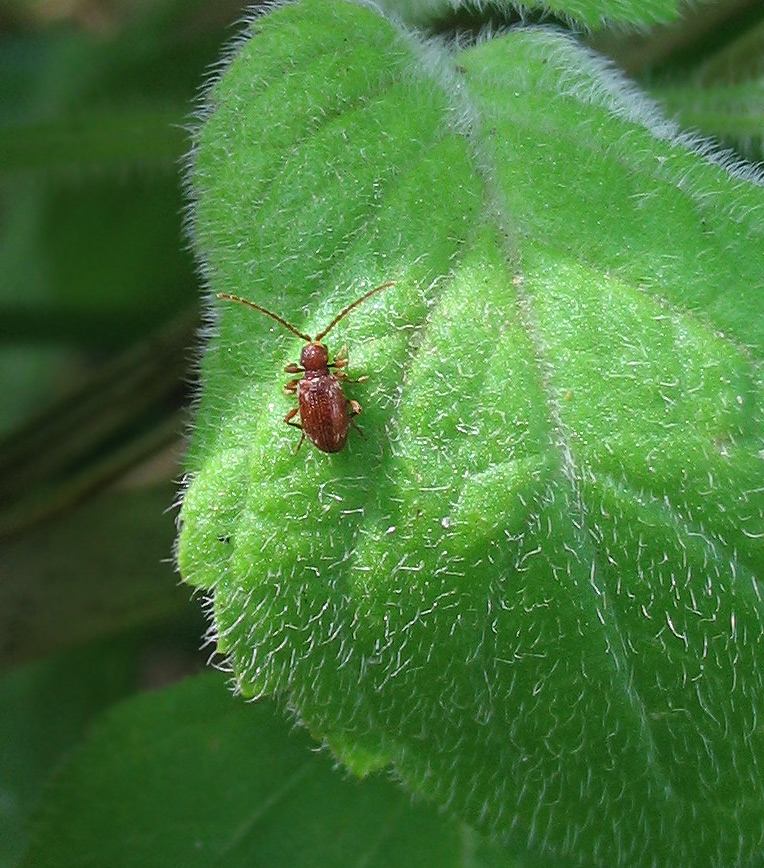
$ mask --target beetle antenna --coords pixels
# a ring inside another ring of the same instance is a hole
[[[241,297],[227,293],[222,292],[217,294],[218,299],[226,300],[242,304],[266,315],[277,321],[291,332],[308,342],[314,341],[310,336],[300,331],[286,320],[269,310]]]
[[[353,302],[338,314],[323,331],[316,335],[314,341],[319,341],[329,333],[340,320],[344,317],[354,308],[362,303],[371,296],[376,293],[395,285],[395,282],[389,282],[378,286],[368,291]]]

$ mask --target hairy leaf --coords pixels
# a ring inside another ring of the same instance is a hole
[[[216,87],[197,139],[192,180],[197,244],[212,290],[241,294],[314,334],[365,288],[392,279],[398,284],[352,312],[329,336],[330,352],[349,344],[351,376],[369,374],[368,384],[347,387],[365,408],[346,450],[330,457],[307,445],[295,456],[298,434],[280,421],[293,402],[282,396],[283,365],[298,358],[301,342],[261,314],[227,303],[206,353],[178,550],[183,577],[211,592],[217,637],[245,694],[283,693],[312,731],[358,772],[389,763],[408,784],[481,826],[590,866],[732,865],[756,852],[764,840],[762,624],[761,582],[764,577],[764,394],[762,390],[764,193],[757,179],[699,154],[598,59],[554,31],[521,28],[452,54],[437,45],[420,45],[372,12],[351,4],[305,1],[258,19]]]
[[[382,0],[381,7],[399,16],[406,22],[417,24],[431,24],[450,15],[479,11],[484,17],[492,13],[509,17],[517,14],[519,10],[554,15],[586,27],[594,28],[609,22],[616,22],[620,24],[643,25],[676,20],[679,16],[682,0],[525,0],[521,3],[510,0],[485,0],[478,2],[471,0]]]

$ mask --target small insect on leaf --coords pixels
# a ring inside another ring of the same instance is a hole
[[[284,422],[301,430],[301,437],[297,447],[298,452],[305,437],[320,450],[327,453],[339,452],[346,443],[350,426],[362,433],[353,420],[363,410],[358,402],[345,398],[342,383],[361,383],[369,378],[364,376],[354,380],[349,379],[344,370],[348,362],[344,349],[330,363],[328,351],[322,340],[349,312],[376,293],[394,286],[395,282],[386,282],[366,292],[346,307],[320,332],[314,337],[309,336],[275,313],[244,298],[226,293],[218,293],[218,298],[247,306],[270,317],[307,342],[301,352],[299,364],[288,364],[284,372],[301,375],[289,381],[285,386],[285,392],[297,395],[298,404],[285,415]]]

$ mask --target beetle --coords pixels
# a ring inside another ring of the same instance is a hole
[[[361,433],[352,419],[363,411],[359,402],[345,398],[341,383],[358,383],[369,379],[365,376],[351,381],[343,370],[348,363],[344,347],[331,363],[327,349],[322,340],[349,312],[376,293],[394,286],[393,281],[375,287],[362,295],[345,308],[320,332],[314,337],[309,336],[275,313],[242,297],[223,292],[216,294],[219,299],[236,302],[267,315],[307,342],[301,351],[299,364],[288,364],[284,372],[302,375],[289,381],[284,387],[286,392],[297,396],[298,406],[290,410],[284,418],[284,422],[301,430],[301,436],[297,448],[298,452],[305,437],[320,450],[329,453],[339,452],[345,445],[351,425]],[[299,414],[300,422],[293,420]]]

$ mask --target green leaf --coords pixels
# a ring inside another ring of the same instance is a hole
[[[281,392],[284,364],[297,359],[302,342],[262,315],[227,303],[207,352],[178,552],[185,580],[212,592],[216,634],[245,694],[284,694],[310,729],[359,772],[388,762],[409,785],[486,828],[589,866],[734,865],[758,851],[764,838],[764,759],[761,584],[764,579],[764,393],[762,389],[764,192],[752,171],[735,173],[693,151],[643,98],[569,38],[544,29],[518,29],[452,55],[436,44],[420,45],[370,11],[348,4],[305,1],[258,19],[211,95],[207,117],[197,136],[193,179],[197,243],[212,289],[246,296],[313,334],[364,289],[390,279],[398,285],[353,311],[330,335],[330,352],[349,344],[351,377],[368,373],[369,384],[347,387],[365,409],[345,451],[328,456],[307,445],[295,456],[296,432],[281,423],[291,402]]]
[[[337,773],[326,755],[316,754],[305,734],[286,731],[283,721],[267,703],[248,704],[230,699],[218,674],[192,679],[177,687],[133,699],[113,709],[53,781],[37,819],[36,836],[21,865],[28,868],[101,866],[153,868],[209,866],[332,866],[480,868],[518,865],[499,848],[482,842],[474,833],[422,805],[416,806],[390,782],[376,777],[359,782]]]
[[[29,817],[39,800],[44,784],[56,763],[82,738],[83,732],[94,717],[110,704],[135,690],[140,663],[139,644],[135,637],[123,638],[111,642],[93,643],[70,653],[14,670],[0,678],[0,770],[0,841],[0,867],[7,868],[17,865],[28,840]]]
[[[675,117],[683,127],[713,137],[726,147],[732,147],[741,155],[755,161],[761,161],[764,156],[762,145],[764,141],[764,20],[757,22],[741,11],[739,21],[735,23],[736,36],[714,51],[694,52],[687,47],[677,55],[685,61],[672,64],[670,58],[666,64],[653,67],[650,77],[651,95],[657,98],[670,116]]]
[[[664,86],[653,90],[653,94],[672,115],[685,127],[713,137],[752,159],[761,160],[764,155],[764,77],[761,81],[701,88],[693,85]]]
[[[729,38],[705,44],[705,50],[695,54],[688,52],[690,58],[695,61],[690,67],[683,69],[688,80],[705,86],[726,84],[753,85],[764,77],[764,21],[760,10],[754,12],[741,7],[737,15],[729,18],[727,24]],[[656,71],[662,78],[670,78],[670,68]]]

